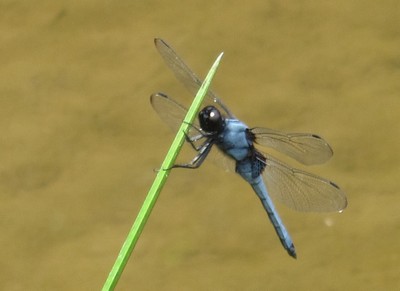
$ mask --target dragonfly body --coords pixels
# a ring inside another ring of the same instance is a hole
[[[225,119],[225,126],[222,132],[218,134],[216,144],[220,150],[224,152],[236,161],[236,165],[235,170],[241,177],[249,183],[259,198],[263,206],[266,211],[271,222],[282,244],[291,256],[296,257],[295,248],[291,238],[276,210],[272,201],[268,194],[268,192],[262,177],[262,173],[264,170],[266,165],[264,156],[259,152],[255,148],[252,140],[253,136],[246,125],[242,122],[236,119]]]
[[[236,172],[249,183],[259,198],[283,246],[292,257],[297,258],[293,242],[274,206],[271,197],[298,211],[314,211],[319,212],[340,211],[347,207],[347,200],[343,191],[334,183],[328,180],[304,171],[293,168],[281,162],[270,155],[259,151],[254,144],[270,147],[285,154],[306,165],[325,163],[333,154],[332,149],[319,135],[304,133],[284,133],[265,128],[250,128],[244,123],[236,118],[221,100],[210,90],[208,95],[211,105],[206,106],[199,112],[198,121],[191,126],[198,134],[187,133],[186,139],[198,153],[189,163],[176,165],[173,167],[189,168],[194,169],[199,167],[211,152],[212,147],[217,147],[216,155],[220,154],[223,167]],[[201,82],[172,49],[162,39],[156,39],[155,43],[158,50],[175,75],[187,88],[193,92],[199,88]],[[151,102],[153,107],[163,120],[173,129],[177,129],[187,111],[184,107],[166,95],[161,93],[151,95]]]
[[[255,135],[251,131],[244,123],[237,119],[229,118],[224,118],[215,106],[206,106],[199,114],[199,119],[202,133],[202,137],[207,139],[198,149],[199,154],[198,157],[208,152],[207,148],[215,145],[224,153],[235,161],[235,170],[242,178],[248,182],[256,193],[268,215],[269,218],[283,246],[292,257],[296,257],[295,249],[291,238],[276,210],[272,201],[268,194],[262,175],[266,166],[266,158],[254,146]],[[181,165],[177,165],[177,167],[198,167],[204,159],[199,158],[195,158],[191,164]]]

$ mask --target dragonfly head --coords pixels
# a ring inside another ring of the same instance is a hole
[[[215,132],[220,133],[224,128],[225,124],[224,119],[220,112],[216,107],[212,106],[206,106],[206,107],[202,109],[199,113],[199,120],[201,129],[207,132]]]

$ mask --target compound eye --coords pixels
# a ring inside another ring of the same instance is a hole
[[[199,116],[200,125],[203,130],[209,132],[219,132],[223,130],[224,120],[219,110],[216,108],[212,106],[207,106],[200,111]]]

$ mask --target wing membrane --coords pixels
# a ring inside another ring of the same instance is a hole
[[[157,113],[161,119],[163,121],[175,132],[177,132],[187,112],[187,109],[166,95],[162,93],[156,93],[151,95],[150,100],[151,104],[153,108]]]
[[[321,164],[330,159],[333,154],[332,149],[326,141],[318,135],[306,133],[284,133],[270,129],[257,127],[252,129],[251,132],[255,134],[256,138],[255,142],[261,145],[272,148],[292,158],[305,165]]]
[[[269,194],[275,199],[281,202],[294,210],[308,212],[327,212],[340,211],[346,208],[347,204],[347,200],[345,194],[337,185],[330,181],[312,174],[296,169],[292,168],[269,155],[266,155],[266,167],[263,176],[265,180]]]
[[[197,92],[201,86],[202,82],[194,73],[176,53],[168,44],[161,39],[157,38],[154,41],[157,49],[167,65],[171,70],[175,76],[194,96]],[[228,117],[234,117],[230,111],[223,103],[221,99],[216,96],[211,90],[208,90],[207,95],[210,103],[216,104],[224,111]]]

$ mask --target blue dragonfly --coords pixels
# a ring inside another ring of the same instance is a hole
[[[347,200],[345,194],[335,183],[315,175],[289,166],[270,155],[262,152],[255,147],[256,144],[274,149],[288,156],[305,165],[322,164],[331,158],[333,151],[327,142],[317,134],[303,133],[285,133],[270,129],[258,127],[250,128],[244,123],[236,118],[223,102],[210,90],[207,94],[204,108],[198,113],[198,120],[192,125],[191,129],[186,135],[186,140],[198,153],[188,164],[176,164],[174,168],[197,169],[209,155],[212,160],[225,169],[236,172],[249,183],[259,198],[283,246],[291,257],[296,258],[296,252],[293,242],[272,201],[271,197],[297,211],[314,212],[322,212],[343,211],[347,205]],[[195,94],[201,85],[201,81],[167,43],[161,39],[155,38],[155,45],[164,60],[180,82],[184,84],[191,93]],[[162,120],[174,130],[178,129],[187,111],[185,107],[163,93],[156,93],[151,96],[151,104]]]

